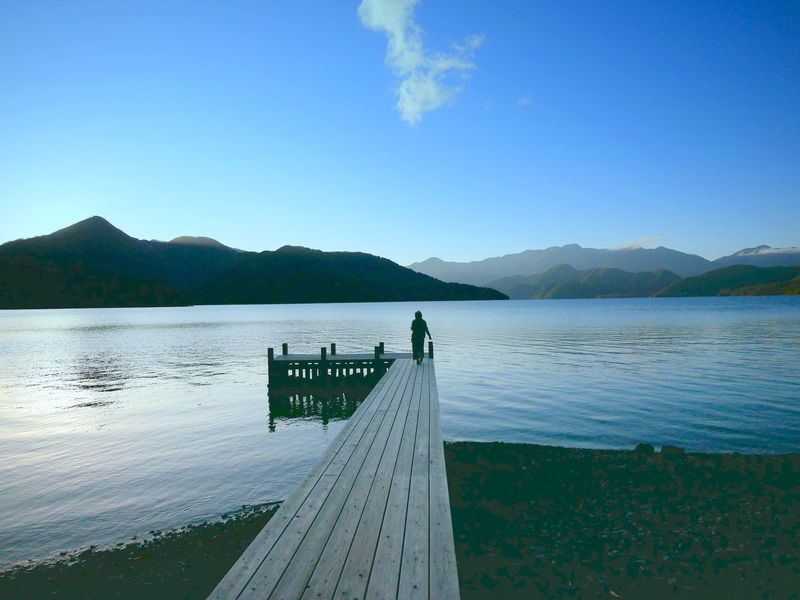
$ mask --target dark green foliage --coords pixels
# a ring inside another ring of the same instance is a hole
[[[246,253],[239,256],[236,263],[209,284],[198,289],[194,295],[200,303],[269,303],[434,300],[503,299],[497,291],[462,284],[444,283],[433,278],[402,267],[386,259],[367,254],[351,252],[324,252],[304,248],[284,247],[274,252]]]
[[[686,278],[671,285],[656,295],[661,296],[701,296],[795,294],[800,291],[800,267],[769,267],[765,268],[746,265],[735,265],[711,271],[699,276]]]
[[[139,240],[129,236],[100,217],[93,217],[51,234],[7,243],[0,246],[0,255],[28,255],[66,269],[78,262],[93,273],[159,280],[168,286],[185,292],[212,279],[235,260],[239,253],[230,248],[207,247],[163,242]]]
[[[445,283],[400,266],[386,259],[362,253],[346,252],[327,253],[316,250],[288,246],[273,252],[241,252],[219,244],[174,243],[138,240],[127,235],[100,217],[93,217],[49,235],[12,242],[0,246],[0,308],[91,307],[118,306],[166,306],[186,304],[224,304],[501,299],[506,297],[494,290],[466,285]]]
[[[175,244],[205,247],[214,247],[222,249],[232,249],[212,238],[201,236],[180,236],[170,240],[170,244]]]
[[[169,288],[159,281],[135,278],[114,274],[99,274],[90,270],[81,262],[66,266],[51,263],[44,264],[27,255],[0,256],[0,309],[17,308],[80,308],[140,306],[175,306],[189,304],[185,293]]]
[[[784,281],[743,287],[736,290],[736,295],[777,295],[800,294],[800,275],[788,281]]]

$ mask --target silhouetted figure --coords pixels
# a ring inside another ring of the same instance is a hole
[[[431,340],[432,338],[426,322],[422,317],[422,313],[417,311],[411,325],[412,337],[412,345],[413,359],[419,364],[421,364],[424,354],[424,344],[425,337],[426,333]]]

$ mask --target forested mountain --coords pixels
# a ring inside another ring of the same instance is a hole
[[[273,252],[241,252],[209,239],[178,238],[172,242],[149,241],[132,238],[100,217],[92,217],[49,235],[9,242],[0,246],[0,308],[136,306],[199,304],[432,300],[503,299],[504,295],[490,289],[439,281],[376,256],[354,252],[324,252],[303,248],[285,247]]]
[[[514,276],[528,276],[543,273],[559,265],[566,264],[577,270],[586,270],[600,268],[612,268],[632,272],[668,270],[682,276],[696,275],[713,268],[710,261],[698,256],[660,247],[654,249],[630,248],[616,250],[583,248],[576,244],[548,248],[544,250],[527,250],[521,253],[464,263],[443,261],[437,258],[431,258],[408,267],[442,280],[481,285],[485,285],[502,278]]]
[[[747,248],[730,255],[716,259],[712,263],[714,269],[737,264],[742,264],[761,267],[784,266],[800,266],[800,248],[773,248],[767,245],[761,245],[754,248]]]
[[[201,236],[180,236],[170,240],[170,243],[193,246],[212,247],[231,250],[231,248],[212,238]]]
[[[800,294],[800,267],[758,267],[747,265],[735,265],[707,272],[702,275],[684,278],[665,270],[635,273],[612,269],[594,269],[579,271],[567,265],[560,265],[542,274],[526,277],[510,277],[492,282],[490,286],[516,299],[550,299],[618,297],[680,296],[761,295]]]
[[[764,246],[746,249],[713,262],[665,248],[616,250],[595,250],[572,245],[467,263],[446,263],[433,258],[423,263],[450,279],[484,279],[496,269],[542,268],[558,257],[569,256],[572,263],[562,262],[534,274],[492,278],[486,287],[444,282],[376,256],[355,252],[328,252],[293,246],[258,253],[236,250],[209,238],[184,236],[168,242],[140,240],[127,235],[100,217],[92,217],[49,235],[13,241],[0,246],[0,308],[163,306],[198,304],[279,303],[433,300],[502,299],[506,294],[514,299],[667,296],[800,294],[800,267],[760,267],[737,264],[708,272],[706,267],[731,261],[746,261],[790,263],[800,256],[793,248],[775,249]],[[680,274],[663,268],[645,270],[643,264],[680,264],[682,271],[699,269],[705,273],[681,279]],[[631,265],[626,269],[606,267],[576,268],[575,264],[599,262]]]
[[[659,296],[699,296],[800,294],[800,267],[758,267],[747,265],[734,265],[711,271],[700,276],[687,278],[674,283],[657,294]]]
[[[585,248],[574,244],[540,250],[529,250],[519,253],[470,262],[449,262],[433,257],[408,267],[442,280],[490,286],[499,279],[516,278],[521,279],[546,272],[556,266],[565,264],[577,270],[586,270],[600,268],[613,268],[630,272],[665,270],[675,273],[682,277],[694,276],[729,265],[742,264],[764,267],[775,266],[800,266],[800,248],[772,248],[765,245],[744,249],[733,254],[710,261],[698,256],[660,247],[654,249],[628,248],[614,250]]]
[[[642,297],[650,296],[662,290],[669,285],[681,279],[677,274],[664,270],[634,273],[608,268],[579,271],[567,265],[559,265],[542,274],[526,277],[516,277],[503,279],[493,282],[489,285],[515,299],[550,298]]]

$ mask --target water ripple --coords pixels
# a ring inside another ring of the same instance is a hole
[[[669,443],[700,451],[800,452],[800,298],[759,298],[662,299],[200,307],[153,309],[0,311],[0,487],[0,565],[93,543],[111,543],[154,529],[174,527],[240,507],[284,498],[341,428],[342,421],[321,419],[314,410],[287,410],[271,416],[266,393],[266,348],[288,342],[291,352],[314,352],[334,341],[340,353],[366,351],[382,340],[388,351],[409,351],[409,323],[415,310],[422,310],[434,335],[444,434],[449,439],[498,440],[585,447],[632,448],[637,442]]]

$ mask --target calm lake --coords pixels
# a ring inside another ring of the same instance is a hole
[[[222,512],[285,498],[344,424],[341,418],[270,410],[267,392],[266,348],[288,342],[291,352],[311,352],[336,341],[338,353],[367,351],[382,340],[388,351],[410,351],[409,326],[415,310],[422,310],[433,334],[445,439],[496,440],[580,447],[631,448],[638,442],[679,445],[693,451],[800,452],[800,296],[719,298],[227,306],[173,308],[0,311],[0,567],[92,544],[109,545],[155,529],[167,529],[218,517]]]

